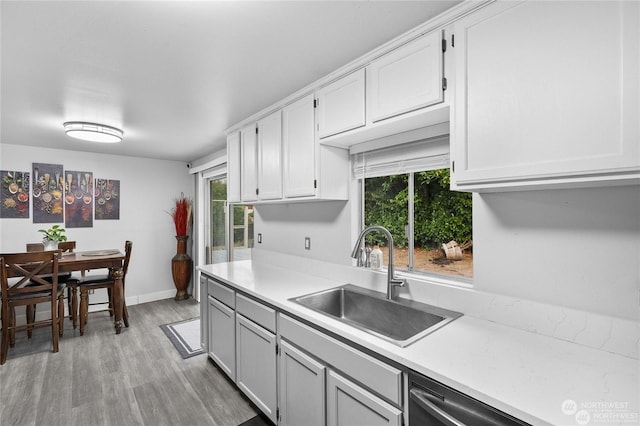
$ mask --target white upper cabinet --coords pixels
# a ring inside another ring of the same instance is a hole
[[[321,200],[348,200],[349,188],[349,152],[345,149],[319,145],[316,133],[316,112],[313,93],[302,98],[243,127],[237,132],[230,133],[228,137],[228,161],[229,179],[235,179],[228,190],[229,202],[258,203],[299,202]],[[239,187],[240,195],[231,192]]]
[[[315,120],[314,95],[310,94],[284,107],[282,111],[283,133],[283,152],[284,164],[283,169],[284,191],[284,199],[288,201],[321,200],[347,200],[349,189],[349,152],[345,149],[320,145],[316,136],[315,127]]]
[[[640,3],[627,1],[541,2],[509,2],[495,2],[454,23],[455,47],[455,98],[452,104],[452,133],[453,185],[459,189],[478,191],[637,183],[640,176],[640,109],[640,69],[639,65],[640,37]]]
[[[365,69],[360,69],[338,80],[333,83],[321,88],[316,92],[318,115],[318,134],[319,138],[323,138],[337,134],[360,127],[365,126]]]
[[[339,147],[351,147],[356,144],[392,136],[409,141],[448,134],[449,110],[444,71],[445,67],[445,54],[443,35],[441,28],[413,38],[393,48],[387,47],[385,52],[368,61],[363,75],[361,69],[319,90],[319,135],[321,144]],[[334,97],[325,100],[329,95]]]
[[[252,201],[257,200],[258,185],[257,176],[258,178],[257,161],[257,138],[256,125],[252,124],[244,127],[240,130],[241,152],[241,197],[243,202]]]
[[[237,202],[241,201],[241,157],[240,132],[235,132],[227,135],[227,202]]]
[[[282,127],[281,112],[278,111],[258,121],[258,200],[272,200],[282,198]]]
[[[443,101],[443,62],[442,37],[439,30],[410,42],[398,48],[374,61],[367,67],[368,105],[368,122],[375,122],[432,105]]]
[[[295,197],[314,196],[316,191],[315,169],[316,165],[316,148],[314,128],[315,123],[314,114],[314,98],[311,94],[283,108],[282,112],[283,130],[284,166],[284,197]]]

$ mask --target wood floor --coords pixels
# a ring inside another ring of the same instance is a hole
[[[158,325],[199,316],[198,304],[192,300],[179,302],[169,299],[129,307],[130,327],[115,335],[112,321],[106,311],[91,313],[84,336],[72,328],[70,321],[66,319],[64,336],[60,341],[60,351],[53,354],[49,328],[36,330],[32,339],[26,340],[26,332],[16,335],[16,347],[10,348],[6,363],[0,367],[0,425],[172,425],[224,425],[235,426],[255,416],[257,411],[205,354],[183,360]]]

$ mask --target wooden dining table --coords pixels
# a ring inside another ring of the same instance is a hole
[[[120,335],[123,323],[124,295],[123,273],[122,269],[125,256],[120,250],[114,249],[101,250],[82,251],[66,253],[62,253],[58,261],[58,273],[93,270],[107,268],[112,271],[114,279],[113,302],[113,306],[115,321],[115,332]],[[51,273],[51,270],[43,269],[41,273]],[[28,265],[24,265],[26,270]]]
[[[116,334],[120,334],[123,324],[124,295],[123,272],[122,268],[125,257],[123,253],[116,249],[108,249],[104,250],[81,251],[68,253],[62,253],[62,257],[58,261],[58,273],[80,271],[84,271],[107,268],[111,270],[114,278],[113,301],[113,306],[115,321],[115,328]]]

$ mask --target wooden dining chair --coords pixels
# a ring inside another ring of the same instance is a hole
[[[77,295],[74,299],[73,295],[76,291],[75,283],[77,282],[71,272],[58,273],[58,283],[66,283],[68,308],[69,315],[72,320],[73,328],[77,328],[77,316],[78,314]],[[76,241],[64,241],[58,243],[58,250],[62,253],[73,253],[76,248]],[[26,248],[27,252],[44,251],[44,244],[40,242],[41,243],[27,243]],[[30,320],[35,316],[35,306],[28,308],[27,319]],[[42,277],[46,280],[48,280],[50,275],[46,275]],[[31,336],[31,331],[27,331],[30,338]],[[76,301],[76,306],[72,305],[74,300]]]
[[[113,317],[113,289],[115,284],[115,280],[113,274],[114,270],[109,270],[108,274],[100,276],[92,276],[81,279],[76,284],[80,294],[80,307],[79,311],[80,333],[82,336],[88,320],[88,306],[108,303],[109,314]],[[102,288],[107,289],[109,302],[89,303],[89,291]],[[132,248],[132,241],[126,241],[125,246],[125,257],[122,268],[123,272],[122,280],[124,291],[125,281],[130,261]],[[128,314],[126,305],[123,301],[123,320],[126,327],[129,327]]]
[[[63,242],[58,242],[58,250],[64,253],[71,253],[75,250],[76,246],[76,241],[67,241]],[[26,251],[31,252],[44,251],[44,243],[26,243]],[[69,272],[58,274],[58,282],[63,282],[69,279],[73,275]]]
[[[0,317],[2,328],[0,348],[0,365],[6,362],[9,347],[15,345],[15,331],[27,331],[37,327],[51,326],[54,353],[59,351],[58,338],[63,335],[64,284],[59,284],[57,279],[58,265],[58,251],[52,251],[34,252],[5,254],[0,254],[0,295],[2,304]],[[50,310],[51,314],[49,319],[28,322],[22,325],[16,323],[15,306],[30,306],[40,303],[50,303]],[[46,280],[39,276],[44,272],[51,273],[50,280]]]

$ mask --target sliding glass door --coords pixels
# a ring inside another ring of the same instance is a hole
[[[212,178],[207,180],[207,186],[209,194],[209,211],[207,223],[207,241],[205,249],[206,251],[206,263],[219,263],[229,261],[229,252],[227,248],[229,244],[228,207],[226,199],[227,193],[227,181],[226,176]]]
[[[208,195],[206,228],[205,259],[206,264],[225,262],[235,260],[251,259],[251,249],[253,245],[253,206],[227,204],[227,180],[225,174],[206,179],[206,190]]]

